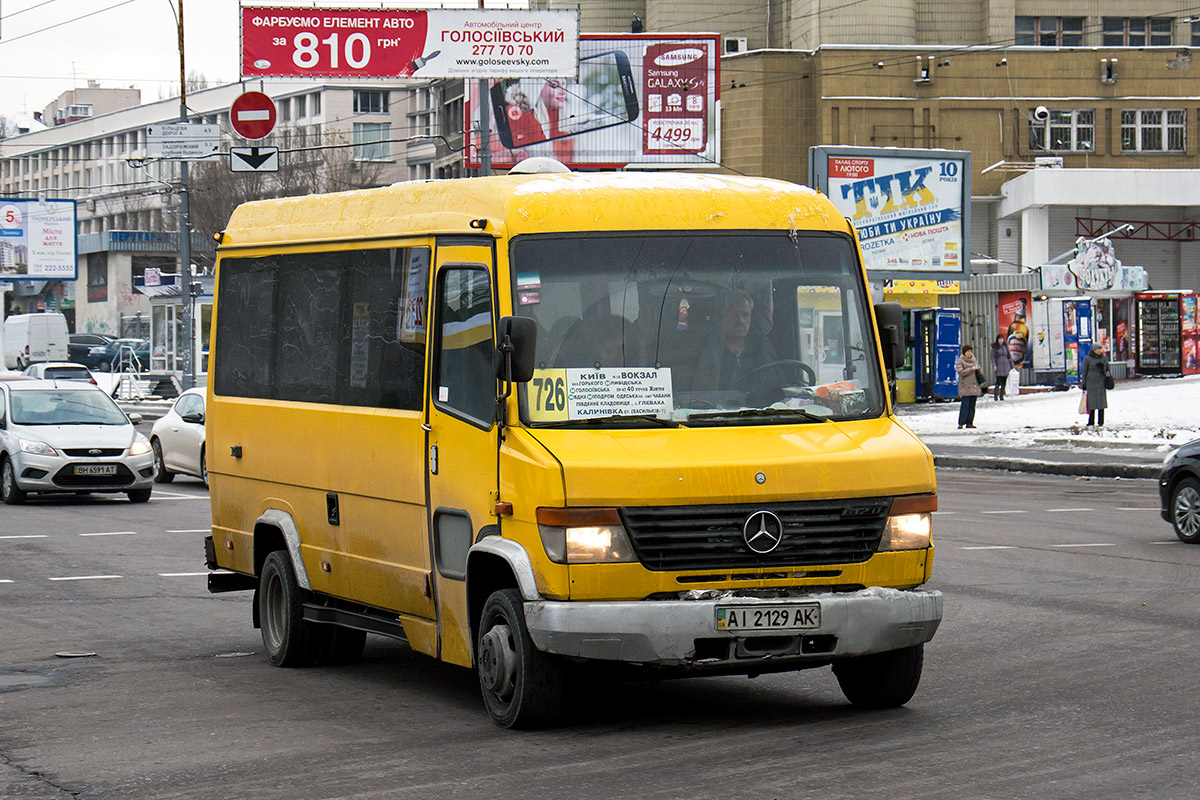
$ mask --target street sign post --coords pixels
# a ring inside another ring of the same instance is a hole
[[[220,129],[218,125],[206,125],[182,123],[168,123],[147,126],[147,152],[150,157],[189,160],[199,160],[218,152],[220,141]]]
[[[230,121],[235,133],[248,140],[259,140],[269,135],[275,127],[277,116],[276,106],[270,97],[260,92],[245,92],[235,99],[230,110]]]

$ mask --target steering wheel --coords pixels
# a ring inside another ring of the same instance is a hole
[[[788,367],[793,368],[798,372],[806,385],[814,385],[816,381],[816,374],[812,367],[802,361],[790,359],[781,359],[764,364],[749,370],[741,376],[741,380],[746,380],[757,374],[771,369]]]

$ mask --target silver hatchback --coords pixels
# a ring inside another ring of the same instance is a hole
[[[74,381],[27,380],[0,383],[0,499],[10,505],[22,503],[30,492],[62,493],[125,492],[133,503],[150,500],[155,472],[150,442],[133,427],[138,418],[129,418],[104,391],[93,385]]]

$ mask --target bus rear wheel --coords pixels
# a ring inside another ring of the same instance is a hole
[[[264,561],[260,576],[257,597],[261,634],[268,659],[274,666],[285,667],[305,666],[313,661],[313,647],[311,633],[312,624],[303,619],[304,594],[298,583],[287,551],[277,550],[270,553]]]
[[[562,665],[551,656],[536,650],[525,623],[522,597],[516,589],[505,589],[493,593],[485,603],[480,621],[476,651],[478,660],[477,667],[484,703],[494,722],[503,728],[527,728],[540,726],[552,721],[559,711],[563,695]]]

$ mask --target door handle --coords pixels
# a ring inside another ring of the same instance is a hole
[[[430,446],[429,453],[429,469],[431,475],[436,475],[438,472],[438,446],[435,444]]]

